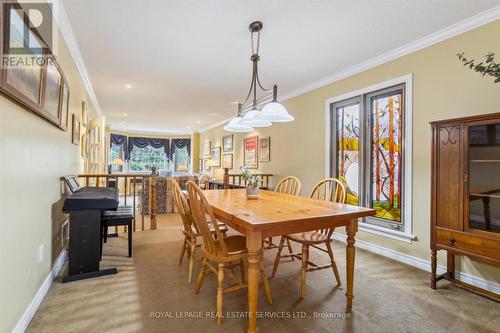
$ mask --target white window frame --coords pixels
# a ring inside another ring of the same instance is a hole
[[[404,118],[405,134],[403,138],[404,156],[403,195],[404,199],[403,226],[403,231],[386,228],[362,221],[359,222],[359,229],[370,233],[387,237],[409,243],[417,238],[412,233],[412,187],[412,123],[412,73],[357,90],[328,99],[325,102],[325,177],[330,177],[332,156],[330,156],[332,151],[331,142],[331,116],[330,118],[332,104],[336,103],[375,92],[379,90],[386,89],[398,85],[405,84],[404,110],[405,114]]]

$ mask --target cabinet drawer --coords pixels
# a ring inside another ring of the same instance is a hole
[[[491,258],[494,260],[500,261],[500,241],[489,239],[474,235],[442,229],[437,229],[436,239],[438,244],[452,248],[455,248],[464,251],[470,252],[474,254]]]

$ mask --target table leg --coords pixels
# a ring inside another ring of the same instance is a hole
[[[347,302],[347,308],[352,308],[353,292],[354,273],[355,259],[355,249],[354,245],[355,241],[355,235],[358,229],[358,220],[353,218],[346,227],[347,236],[346,257],[346,264],[347,286],[346,294]]]
[[[259,278],[260,273],[258,265],[262,248],[262,232],[249,232],[246,239],[246,243],[249,254],[248,263],[248,303],[249,309],[248,318],[248,324],[247,333],[253,333],[257,332],[257,319],[256,317],[258,300]]]

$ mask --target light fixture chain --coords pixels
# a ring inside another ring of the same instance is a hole
[[[257,55],[259,54],[260,46],[260,31],[258,31],[257,34],[257,44],[255,49],[254,36],[255,31],[251,33],[251,47],[252,55]]]
[[[257,50],[256,54],[258,55],[260,50],[260,31],[258,31],[257,34]]]

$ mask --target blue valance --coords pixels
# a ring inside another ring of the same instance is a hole
[[[111,148],[113,144],[121,146],[121,149],[123,153],[123,156],[125,160],[129,160],[128,140],[127,136],[123,135],[115,134],[111,134],[110,145]]]
[[[169,139],[154,138],[134,137],[128,137],[128,147],[129,157],[134,147],[143,148],[150,146],[154,148],[163,148],[167,158],[170,158],[170,150]]]
[[[188,154],[190,155],[191,151],[190,152],[191,146],[191,139],[172,139],[171,148],[171,155],[172,157],[176,150],[177,149],[181,149],[186,148]]]

